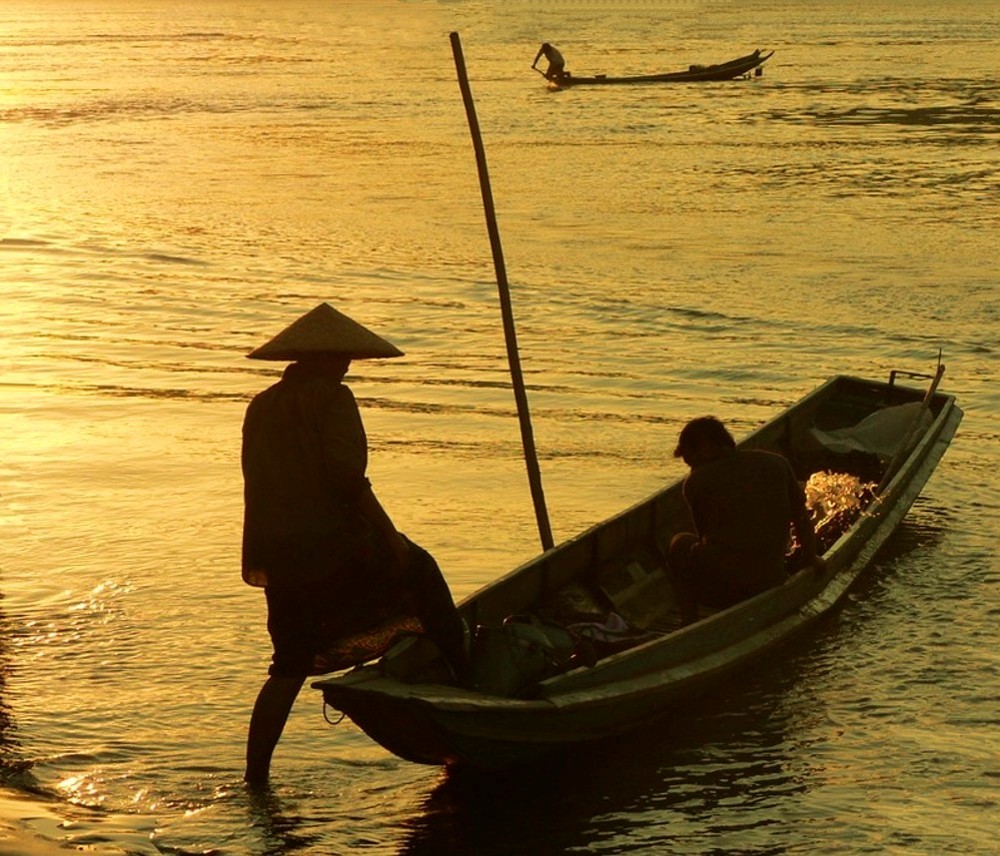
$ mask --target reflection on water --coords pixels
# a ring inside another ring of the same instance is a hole
[[[259,856],[279,856],[286,853],[294,853],[314,847],[321,847],[322,835],[314,832],[310,834],[304,819],[287,810],[280,795],[269,788],[264,789],[246,789],[245,794],[248,820],[260,838]]]
[[[780,681],[763,689],[750,687],[720,695],[626,737],[581,749],[557,761],[501,777],[452,772],[428,797],[421,816],[410,823],[411,831],[404,852],[408,854],[510,853],[623,852],[702,853],[736,843],[741,853],[777,849],[783,835],[775,825],[775,815],[783,801],[806,788],[804,768],[786,731],[786,713],[770,709],[772,693],[784,691]]]

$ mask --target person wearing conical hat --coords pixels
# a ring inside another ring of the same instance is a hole
[[[379,639],[375,631],[394,620],[408,618],[434,640],[458,677],[467,671],[464,627],[443,576],[431,555],[397,531],[367,480],[367,438],[353,393],[342,381],[352,360],[399,357],[403,353],[389,342],[323,302],[247,356],[252,359],[290,362],[279,381],[254,397],[244,417],[241,463],[244,479],[243,580],[265,590],[273,654],[268,677],[257,696],[248,730],[245,780],[253,786],[267,782],[271,759],[293,704],[307,676],[344,667],[380,654],[392,639]],[[352,662],[317,665],[338,640],[364,638],[367,633],[375,642]]]

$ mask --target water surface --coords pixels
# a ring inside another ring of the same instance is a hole
[[[993,852],[997,798],[997,518],[998,176],[998,3],[888,1],[845,7],[802,0],[769,0],[756,8],[681,0],[634,3],[236,2],[14,3],[0,11],[0,359],[0,527],[2,782],[19,792],[45,796],[69,825],[33,827],[52,837],[146,853],[566,853]],[[373,483],[400,528],[435,553],[459,598],[533,555],[539,544],[524,468],[474,159],[447,36],[460,31],[488,156],[550,520],[561,541],[684,474],[669,453],[685,419],[714,412],[744,435],[835,373],[883,377],[894,367],[932,372],[940,348],[966,419],[938,471],[847,607],[796,651],[680,719],[513,782],[456,777],[394,759],[350,724],[327,725],[317,692],[303,691],[276,756],[272,794],[252,799],[241,786],[244,725],[270,656],[261,594],[240,583],[240,424],[246,403],[279,369],[242,356],[319,301],[328,301],[400,345],[404,360],[356,363],[350,377],[370,432]],[[556,42],[577,74],[657,72],[774,47],[761,80],[693,86],[548,91],[529,65],[541,40]]]

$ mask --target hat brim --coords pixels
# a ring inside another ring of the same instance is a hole
[[[298,361],[325,355],[336,355],[354,360],[380,358],[390,358],[403,356],[403,352],[391,343],[324,302],[298,319],[270,340],[246,355],[250,359],[281,361]]]

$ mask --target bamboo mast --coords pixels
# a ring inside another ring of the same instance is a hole
[[[478,171],[499,294],[507,353],[521,431],[522,442],[530,487],[543,551],[552,548],[554,544],[546,507],[518,350],[512,306],[484,149],[467,74],[459,34],[453,31],[450,36],[458,77],[477,160]]]

